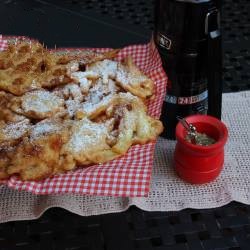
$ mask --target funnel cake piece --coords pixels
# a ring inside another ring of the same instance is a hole
[[[7,124],[2,121],[0,121],[0,147],[8,145],[8,146],[17,144],[22,138],[23,137],[27,134],[31,127],[30,123],[28,119],[24,119],[24,120],[17,122],[12,122]]]
[[[75,122],[72,128],[70,139],[63,148],[64,155],[72,155],[73,158],[78,164],[85,165],[93,163],[101,163],[118,157],[126,153],[129,148],[134,144],[143,144],[155,139],[158,134],[161,133],[163,128],[161,122],[147,116],[145,107],[142,101],[137,97],[129,93],[120,93],[113,96],[110,100],[102,111],[102,119],[100,119],[100,114],[98,108],[95,111],[98,115],[89,119],[85,117],[81,120]]]
[[[65,129],[69,129],[73,121],[69,120],[65,120],[58,118],[49,118],[41,121],[32,126],[29,133],[29,137],[31,141],[35,140],[46,135],[52,134],[56,134],[61,132],[65,130]]]
[[[133,62],[131,57],[129,57],[125,59],[123,63],[119,63],[118,66],[115,80],[116,80],[121,87],[125,90],[128,91],[137,96],[144,99],[151,97],[154,93],[154,85],[153,81],[146,76],[146,75],[141,72]]]
[[[68,53],[63,55],[50,52],[37,42],[30,41],[22,41],[15,44],[10,44],[7,50],[0,52],[0,90],[4,90],[18,96],[22,95],[28,91],[41,88],[41,87],[50,88],[68,83],[75,82],[74,78],[71,78],[71,74],[79,70],[79,67],[82,68],[87,64],[106,59],[115,57],[119,50],[113,50],[108,52],[102,53],[91,51],[83,51],[73,54]]]
[[[64,142],[61,135],[57,134],[53,134],[51,135],[47,135],[31,142],[25,140],[24,142],[17,147],[15,157],[10,163],[10,165],[7,170],[7,173],[11,175],[16,174],[20,175],[22,180],[37,180],[42,179],[48,177],[53,174],[59,162],[59,155],[61,147]]]
[[[11,107],[14,112],[21,114],[33,119],[42,119],[47,118],[60,113],[64,112],[64,100],[52,93],[48,91],[44,90],[40,89],[42,90],[37,90],[25,93],[23,96],[13,99]]]
[[[67,64],[60,64],[59,62],[60,56],[52,53],[42,47],[42,45],[36,42],[30,42],[24,41],[13,45],[9,45],[8,49],[0,53],[0,90],[4,90],[18,96],[22,95],[28,91],[41,88],[42,87],[52,87],[68,83],[73,81],[69,76],[72,71],[78,70],[78,65],[75,61],[72,66],[72,60]]]
[[[9,177],[9,173],[8,175],[7,170],[10,164],[11,160],[14,156],[15,152],[15,147],[5,146],[4,147],[0,146],[0,180],[5,179]]]
[[[107,84],[110,78],[113,79],[115,78],[117,70],[118,63],[115,61],[104,59],[106,60],[96,62],[87,66],[87,70],[92,71],[96,73],[102,77],[104,85],[105,84]]]
[[[83,94],[87,94],[89,90],[92,85],[93,81],[97,80],[100,77],[99,74],[96,73],[92,71],[87,71],[83,72],[79,71],[77,72],[73,72],[71,75],[72,78],[79,84],[81,91]]]
[[[14,174],[18,174],[22,180],[36,180],[43,179],[52,175],[63,171],[63,167],[60,166],[61,162],[60,157],[60,152],[63,145],[67,142],[68,138],[68,125],[59,120],[47,120],[36,124],[31,132],[29,137],[25,137],[21,143],[16,147],[15,153],[15,157],[13,157],[7,170],[7,174],[11,175]]]
[[[80,66],[81,67],[100,61],[107,59],[114,59],[117,55],[120,50],[118,49],[114,49],[106,52],[102,52],[102,53],[91,50],[87,50],[79,51],[76,53],[66,55],[60,59],[59,60],[60,63],[67,63],[72,60],[75,60],[79,62]]]
[[[3,91],[0,91],[0,122],[2,121],[6,123],[15,122],[21,121],[25,119],[26,117],[22,115],[20,115],[12,111],[10,107],[11,107],[10,102],[11,104],[11,100],[13,100],[14,96]]]
[[[137,97],[129,93],[119,93],[116,98],[114,102],[113,114],[111,115],[115,117],[118,127],[118,136],[115,144],[112,148],[113,151],[120,154],[124,154],[128,150],[131,145],[138,144],[144,144],[150,141],[155,140],[158,135],[162,132],[163,128],[161,122],[152,118],[146,114],[146,108],[143,102]]]
[[[72,155],[74,159],[78,164],[85,165],[92,163],[98,163],[106,161],[118,155],[109,150],[110,148],[107,142],[108,135],[111,129],[109,122],[105,123],[98,123],[90,121],[88,118],[83,118],[83,119],[75,122],[72,128],[71,135],[69,140],[63,148],[63,152],[68,155]]]
[[[79,107],[77,112],[77,116],[78,118],[82,118],[86,116],[92,119],[96,118],[97,116],[103,112],[111,105],[112,101],[114,98],[116,93],[118,93],[119,89],[113,80],[109,79],[107,83],[102,82],[104,81],[100,77],[93,85],[89,90],[89,92],[84,101]]]
[[[42,56],[38,62],[39,58],[35,55],[42,53],[42,46],[38,43],[33,43],[27,44],[29,43],[23,41],[15,44],[16,45],[12,44],[8,46],[7,50],[0,53],[0,89],[19,95],[23,93],[27,90],[33,89],[39,87],[33,79],[30,79],[30,72],[34,71],[37,65],[41,61]]]

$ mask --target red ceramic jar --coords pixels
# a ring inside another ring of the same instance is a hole
[[[206,134],[216,140],[216,143],[208,146],[202,146],[193,144],[187,141],[186,140],[187,131],[179,121],[176,127],[176,135],[177,143],[175,149],[174,156],[175,168],[177,173],[181,178],[190,183],[195,184],[201,184],[209,182],[214,180],[220,173],[222,169],[224,162],[224,146],[227,140],[228,136],[228,131],[224,123],[217,119],[211,116],[205,115],[192,115],[185,118],[188,123],[192,123],[196,127],[198,132]]]

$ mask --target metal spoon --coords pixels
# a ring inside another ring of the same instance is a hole
[[[192,124],[187,122],[186,119],[180,116],[175,117],[177,118],[188,132],[188,135],[195,144],[197,140],[197,131],[196,127]]]

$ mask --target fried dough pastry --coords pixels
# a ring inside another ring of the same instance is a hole
[[[88,95],[85,97],[85,101],[81,104],[77,110],[77,117],[86,117],[94,118],[98,116],[98,115],[106,110],[114,98],[116,93],[118,93],[119,89],[113,80],[109,79],[107,83],[104,83],[100,78],[93,86],[89,91]]]
[[[77,53],[58,53],[49,51],[37,42],[19,41],[14,44],[10,44],[7,50],[0,53],[0,179],[8,178],[13,175],[17,175],[23,180],[40,180],[53,175],[91,164],[104,163],[124,155],[132,145],[143,144],[156,139],[163,129],[161,122],[149,116],[144,101],[154,95],[154,84],[146,75],[137,68],[130,57],[126,58],[121,62],[115,60],[118,50],[101,53],[90,51],[77,51]]]
[[[0,121],[0,147],[4,145],[13,145],[17,143],[22,137],[26,135],[30,128],[30,122],[28,119],[24,119],[24,120],[18,122],[14,122],[8,123],[7,124],[2,121]]]
[[[153,81],[140,71],[133,62],[131,57],[128,57],[124,59],[124,61],[119,63],[115,61],[104,59],[106,60],[96,62],[91,64],[87,66],[87,70],[92,71],[102,76],[103,83],[108,83],[109,79],[115,80],[120,87],[126,91],[128,91],[133,94],[139,97],[144,99],[149,98],[154,94],[154,85]]]
[[[0,90],[3,90],[19,96],[31,90],[38,89],[42,87],[51,87],[67,83],[73,81],[66,73],[72,69],[72,65],[67,64],[63,65],[57,62],[59,59],[57,55],[51,53],[47,50],[43,48],[41,44],[34,42],[30,42],[24,41],[14,45],[10,45],[6,51],[0,52]],[[77,70],[79,67],[73,67]]]
[[[106,60],[96,62],[89,65],[87,68],[88,71],[92,71],[96,73],[101,76],[104,84],[107,84],[110,78],[113,79],[117,76],[116,75],[118,64],[116,61],[109,60],[105,59]]]
[[[65,145],[63,149],[65,154],[72,155],[75,161],[79,164],[86,165],[92,163],[100,163],[103,159],[107,157],[107,152],[110,148],[107,142],[108,135],[111,131],[111,127],[109,122],[105,123],[98,123],[90,121],[88,118],[84,118],[76,122],[75,122],[72,128],[71,135],[69,141]],[[109,157],[114,158],[112,157],[117,156],[117,154],[110,152]],[[106,154],[104,158],[102,154]]]
[[[114,59],[117,55],[119,51],[119,49],[115,49],[105,52],[101,53],[91,50],[86,50],[80,51],[77,53],[72,54],[61,57],[58,62],[62,64],[64,63],[68,63],[70,61],[75,60],[79,62],[80,67],[85,66],[89,64],[93,63],[107,59]]]
[[[116,141],[112,148],[113,151],[117,153],[122,154],[126,153],[130,146],[136,144],[144,144],[155,139],[162,131],[163,127],[161,122],[152,118],[146,114],[146,108],[142,100],[135,96],[129,93],[119,93],[114,101],[114,105],[109,111],[112,117],[115,117],[118,128],[116,134],[118,134]]]
[[[11,110],[11,103],[14,97],[14,96],[10,94],[3,91],[0,91],[0,121],[4,121],[6,123],[13,122],[17,122],[25,119],[27,117],[18,114]]]
[[[22,41],[14,44],[10,44],[7,50],[0,53],[0,89],[11,93],[18,96],[22,95],[28,91],[41,88],[41,87],[50,88],[57,86],[66,84],[74,81],[74,77],[71,77],[71,73],[79,70],[79,67],[83,68],[87,64],[117,56],[118,50],[114,50],[103,53],[99,53],[92,51],[83,51],[72,54],[60,54],[50,52],[37,42],[26,41]]]
[[[60,120],[47,119],[36,124],[30,131],[29,135],[24,138],[22,142],[16,147],[15,152],[15,157],[9,162],[9,166],[7,169],[7,175],[17,174],[24,180],[37,180],[45,178],[50,176],[55,173],[61,172],[63,168],[59,165],[61,164],[60,157],[60,152],[63,145],[68,139],[68,130],[71,123],[64,123]]]
[[[45,178],[51,176],[56,168],[59,162],[59,156],[60,150],[64,142],[64,136],[57,134],[53,134],[41,137],[31,142],[29,140],[25,140],[17,147],[15,156],[10,163],[10,165],[7,170],[8,175],[14,174],[18,174],[22,180],[37,180]]]
[[[115,80],[116,80],[121,87],[125,90],[139,97],[144,99],[149,98],[154,94],[154,85],[153,81],[140,71],[133,62],[131,57],[129,57],[125,59],[123,63],[119,63],[118,66]]]
[[[11,159],[14,158],[16,151],[16,146],[29,131],[30,127],[30,124],[28,119],[27,119],[17,122],[12,122],[7,124],[2,121],[0,121],[0,179],[5,179],[9,176],[8,172],[8,168],[10,165]]]
[[[5,179],[9,177],[9,174],[7,172],[8,168],[10,165],[11,160],[14,156],[15,152],[15,147],[5,146],[0,146],[0,180],[3,179]]]
[[[50,92],[46,90],[36,90],[29,92],[25,93],[23,96],[19,97],[13,98],[11,104],[11,109],[15,112],[26,116],[27,117],[35,119],[42,119],[46,118],[51,117],[58,113],[59,114],[63,112],[64,110],[64,99],[61,98]]]
[[[106,111],[102,120],[96,119],[92,121],[87,118],[83,118],[82,120],[75,122],[72,128],[72,133],[68,142],[63,148],[67,155],[72,155],[77,164],[86,165],[92,163],[101,163],[115,158],[127,152],[131,145],[136,144],[142,144],[155,139],[157,135],[161,133],[163,128],[161,122],[147,116],[145,107],[143,103],[139,98],[134,96],[129,93],[120,93],[112,97],[114,98],[107,104]]]

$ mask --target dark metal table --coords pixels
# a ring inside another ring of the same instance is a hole
[[[250,206],[233,202],[221,208],[200,210],[188,209],[178,212],[146,212],[134,207],[123,213],[84,217],[79,216],[59,208],[49,209],[39,220],[12,222],[0,224],[0,250],[27,250],[31,249],[52,250],[130,250],[134,249],[149,250],[211,250],[220,249],[231,250],[250,249]],[[150,38],[153,27],[153,1],[131,0],[106,0],[102,1],[94,0],[33,0],[2,0],[0,4],[0,33],[7,35],[25,35],[37,38],[49,46],[66,47],[120,47],[130,44],[147,42]],[[224,65],[224,92],[238,91],[250,89],[250,13],[250,4],[248,0],[224,0],[222,18]]]

